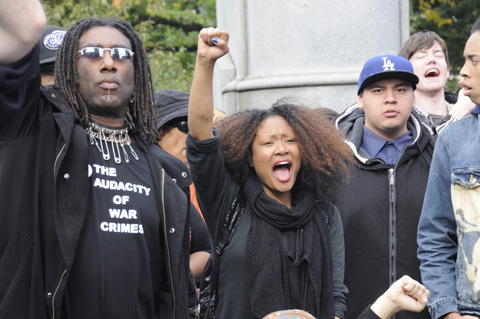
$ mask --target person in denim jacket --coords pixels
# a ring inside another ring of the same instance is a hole
[[[480,195],[480,117],[480,18],[474,25],[464,50],[465,64],[459,73],[464,78],[461,82],[465,93],[476,105],[471,114],[450,125],[439,133],[434,153],[422,213],[419,224],[418,236],[420,267],[423,283],[432,292],[428,305],[433,319],[442,317],[448,319],[480,317],[480,208],[478,204]]]

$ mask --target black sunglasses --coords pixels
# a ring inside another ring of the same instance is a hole
[[[188,133],[189,129],[188,128],[188,122],[184,120],[180,121],[171,123],[171,125],[178,128],[181,132]]]
[[[85,47],[78,51],[78,54],[80,54],[84,57],[90,59],[98,59],[103,57],[106,50],[110,51],[111,57],[118,60],[124,60],[131,59],[135,53],[131,50],[126,48],[118,47],[112,48],[90,47]]]

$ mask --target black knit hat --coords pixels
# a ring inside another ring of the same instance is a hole
[[[188,115],[188,110],[189,94],[185,92],[179,91],[173,89],[164,90],[155,92],[154,96],[157,109],[157,130],[161,128],[165,124],[176,118],[186,118]]]
[[[60,46],[62,42],[65,35],[66,31],[65,29],[58,26],[50,25],[46,25],[43,31],[41,36],[38,41],[40,46],[40,56],[39,60],[40,64],[43,64],[55,61],[56,52]]]

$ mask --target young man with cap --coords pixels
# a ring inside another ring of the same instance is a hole
[[[412,35],[405,43],[398,54],[408,59],[412,64],[415,73],[419,78],[419,82],[415,91],[416,104],[414,111],[422,118],[422,123],[431,129],[434,134],[442,129],[450,123],[468,114],[475,105],[464,95],[462,90],[457,94],[446,92],[444,88],[450,75],[448,61],[448,52],[446,43],[436,32],[430,31],[421,31]]]
[[[436,144],[422,212],[419,223],[418,234],[418,257],[421,263],[420,268],[423,282],[431,292],[428,306],[432,319],[480,318],[480,212],[479,208],[480,192],[480,87],[480,18],[473,26],[464,50],[465,63],[460,72],[465,93],[476,105],[471,114],[451,124],[439,133]]]
[[[54,79],[55,61],[56,53],[62,42],[66,32],[66,30],[60,27],[53,25],[47,25],[44,29],[38,41],[40,48],[40,58],[39,56],[41,79],[41,83],[43,86],[50,85],[54,85]]]
[[[335,203],[340,211],[344,228],[345,244],[345,283],[348,289],[346,319],[356,318],[367,305],[403,275],[408,275],[416,280],[420,280],[419,263],[416,257],[416,232],[433,151],[433,141],[430,133],[411,112],[415,103],[414,92],[418,81],[411,64],[407,59],[393,55],[383,55],[371,58],[365,63],[358,82],[358,103],[348,108],[333,121],[336,126],[345,136],[347,143],[354,153],[355,163],[350,166],[350,178],[341,186]],[[396,314],[397,318],[428,318],[428,313],[424,312],[419,314],[407,312]]]

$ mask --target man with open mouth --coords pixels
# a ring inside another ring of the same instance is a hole
[[[430,31],[421,31],[412,35],[406,42],[399,53],[399,55],[409,59],[412,64],[415,73],[419,78],[419,82],[415,91],[416,106],[413,111],[421,116],[422,124],[430,128],[434,135],[450,123],[468,114],[475,105],[464,95],[463,89],[458,94],[447,92],[444,89],[450,74],[449,69],[448,52],[446,43],[436,32]]]
[[[469,115],[451,124],[439,133],[431,166],[430,174],[418,230],[418,257],[421,263],[420,269],[423,282],[431,291],[428,307],[433,319],[443,318],[447,319],[470,318],[480,318],[480,251],[479,194],[480,178],[480,134],[479,130],[480,98],[480,18],[473,26],[464,50],[465,63],[460,72],[464,92],[476,106]]]

